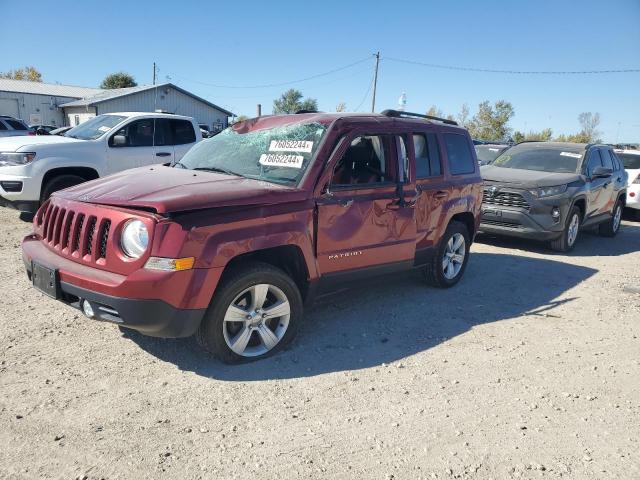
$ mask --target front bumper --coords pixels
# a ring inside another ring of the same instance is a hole
[[[206,309],[178,309],[161,300],[137,299],[111,296],[81,288],[67,282],[60,282],[60,301],[82,311],[82,302],[88,301],[94,313],[93,319],[117,324],[121,326],[133,329],[150,336],[169,338],[187,337],[193,335],[199,326]],[[31,279],[31,264],[24,263],[30,281]]]
[[[9,207],[24,212],[35,213],[39,205],[39,200],[40,194],[39,190],[40,186],[36,179],[24,175],[16,174],[0,173],[0,206]],[[6,190],[1,186],[6,182],[20,184],[21,186],[20,191],[10,191]],[[22,167],[1,167],[4,169],[12,169],[16,170]]]
[[[34,237],[30,236],[23,241],[23,260],[29,279],[32,278],[32,261],[57,271],[60,283],[58,300],[75,308],[81,308],[83,299],[89,301],[95,314],[93,318],[118,324],[124,327],[131,328],[151,336],[164,337],[186,337],[195,333],[203,317],[213,292],[206,286],[217,285],[221,273],[220,269],[195,269],[178,272],[158,272],[142,270],[128,276],[121,275],[78,263],[54,253]]]
[[[482,216],[479,230],[484,233],[545,241],[555,240],[562,235],[571,204],[571,196],[569,192],[561,195],[539,199],[526,190],[514,189],[500,186],[500,191],[503,192],[521,195],[528,206],[518,207],[486,203],[486,197],[482,205]],[[559,216],[555,218],[551,215],[554,209],[558,210]]]

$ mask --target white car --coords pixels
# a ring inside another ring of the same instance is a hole
[[[67,131],[64,135],[28,136],[0,138],[0,205],[12,207],[24,212],[33,212],[54,192],[93,179],[131,168],[160,163],[178,162],[194,144],[202,139],[198,124],[190,117],[158,113],[132,113],[128,112],[99,115]]]
[[[623,164],[628,174],[628,182],[626,203],[626,207],[636,210],[635,211],[636,218],[640,218],[640,150],[616,150],[614,151]]]

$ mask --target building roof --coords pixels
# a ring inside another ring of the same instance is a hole
[[[103,91],[98,88],[94,88],[36,82],[29,81],[0,78],[0,91],[34,94],[52,96],[56,96],[78,98],[82,98],[95,95]]]
[[[105,102],[113,99],[122,97],[157,88],[164,88],[168,87],[172,88],[228,115],[233,117],[233,113],[185,90],[171,83],[164,83],[155,85],[147,85],[125,88],[117,89],[101,90],[93,96],[79,100],[69,102],[61,105],[61,107],[80,107],[91,106]]]

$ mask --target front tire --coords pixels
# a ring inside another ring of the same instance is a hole
[[[196,338],[199,344],[217,358],[226,363],[233,364],[262,359],[275,353],[285,347],[295,336],[302,321],[303,303],[299,290],[293,279],[280,269],[265,263],[258,262],[235,269],[224,278],[215,293],[210,305],[196,334]]]
[[[440,242],[435,255],[426,266],[425,271],[425,278],[430,285],[440,288],[450,288],[459,282],[463,275],[466,268],[469,256],[470,244],[470,237],[467,228],[463,223],[456,221],[452,221],[447,228]]]
[[[558,239],[551,241],[551,248],[556,251],[565,253],[571,251],[574,247],[579,235],[581,219],[581,211],[577,206],[573,206],[570,211],[566,221],[565,227],[561,235]]]
[[[599,225],[599,235],[607,237],[614,237],[618,233],[621,223],[623,209],[623,205],[621,201],[618,201],[615,206],[613,212],[612,217],[608,221],[604,222]]]
[[[40,202],[42,204],[55,192],[61,190],[80,184],[86,181],[85,178],[75,175],[59,175],[48,180],[46,184],[44,185],[41,193]]]

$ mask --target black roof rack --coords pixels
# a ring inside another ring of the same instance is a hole
[[[316,110],[303,109],[295,111],[295,114],[301,114],[316,113],[320,113]]]
[[[426,119],[439,121],[443,123],[457,126],[459,124],[455,121],[435,116],[428,115],[401,111],[388,109],[381,112],[381,114],[390,117],[399,117],[397,118],[408,117],[422,118]]]

